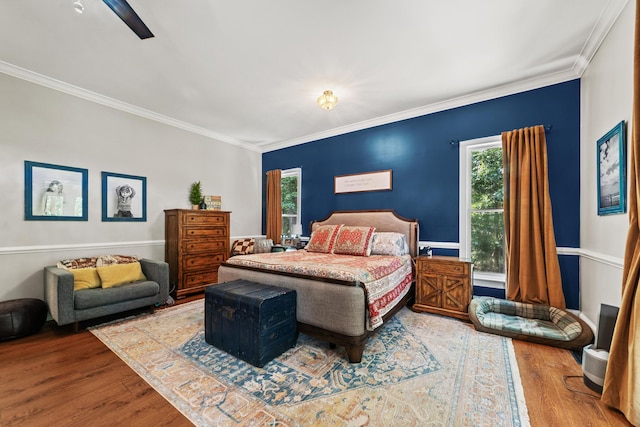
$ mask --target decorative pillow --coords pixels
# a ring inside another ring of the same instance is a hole
[[[253,238],[247,238],[243,239],[239,239],[234,241],[231,251],[231,256],[240,255],[245,255],[254,253],[255,239]]]
[[[116,264],[124,264],[140,262],[139,261],[140,258],[136,256],[122,255],[104,255],[97,258],[96,265],[97,267],[101,267],[108,266]]]
[[[96,268],[76,268],[68,270],[74,275],[74,290],[90,289],[97,288],[101,287],[101,282]]]
[[[273,247],[273,241],[272,239],[268,239],[264,238],[266,239],[256,239],[254,247],[254,253],[267,253],[271,252],[271,248]]]
[[[95,268],[98,257],[89,257],[91,258],[86,258],[68,259],[57,262],[57,267],[63,269],[70,270],[74,269]]]
[[[371,252],[371,243],[374,235],[375,227],[342,226],[337,236],[334,248],[334,253],[337,254],[361,256],[369,256]]]
[[[134,263],[115,264],[102,267],[97,267],[97,271],[102,283],[102,288],[109,288],[141,280],[147,280],[143,273],[139,262],[132,262]]]
[[[307,251],[312,252],[329,253],[333,253],[334,244],[338,233],[342,226],[342,224],[337,225],[325,225],[317,227],[312,233],[310,240],[306,247]]]
[[[376,232],[373,237],[371,255],[387,255],[400,256],[407,253],[408,246],[406,243],[405,235],[401,233],[389,232]]]

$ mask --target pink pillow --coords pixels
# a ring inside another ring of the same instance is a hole
[[[306,250],[310,252],[333,253],[333,249],[337,234],[342,226],[341,224],[337,225],[325,225],[317,227],[312,233],[309,243],[306,246]]]
[[[339,231],[335,244],[334,251],[335,254],[353,255],[360,256],[369,256],[371,252],[372,242],[373,236],[375,229],[374,227],[343,226]]]

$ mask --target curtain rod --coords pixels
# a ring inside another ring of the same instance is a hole
[[[543,125],[544,127],[545,133],[550,132],[551,128],[552,130],[552,125],[550,124],[548,125]],[[452,140],[448,143],[453,146],[454,145],[459,145],[460,141],[461,140]]]

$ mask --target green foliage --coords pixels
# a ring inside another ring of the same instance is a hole
[[[203,199],[203,195],[200,181],[199,181],[192,183],[190,188],[189,201],[190,201],[192,205],[197,205],[201,203]]]
[[[286,177],[281,180],[282,214],[297,214],[297,177]]]
[[[505,266],[504,221],[502,212],[480,212],[471,214],[471,256],[476,271],[496,273],[505,273]]]
[[[281,179],[281,198],[282,204],[283,224],[282,233],[289,236],[291,233],[291,228],[293,221],[292,215],[297,215],[298,192],[297,194],[298,180],[294,175],[289,177],[285,177]]]
[[[503,174],[502,151],[501,147],[496,147],[472,153],[472,172],[471,185],[472,189],[471,240],[471,257],[477,271],[499,273],[505,273],[505,238],[503,212],[502,212],[504,196],[503,187]]]
[[[503,207],[503,169],[502,150],[499,146],[481,151],[474,152],[472,158],[472,209],[494,209]]]

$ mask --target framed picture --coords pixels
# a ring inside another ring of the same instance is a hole
[[[106,172],[102,172],[102,221],[137,221],[142,222],[146,221],[146,178],[138,176],[129,175]]]
[[[597,141],[597,185],[598,215],[606,215],[626,212],[626,151],[625,122],[621,121],[609,132]]]
[[[88,170],[84,169],[29,161],[25,161],[25,220],[88,221],[88,191],[87,187],[88,177]]]
[[[334,178],[334,194],[357,192],[372,191],[392,190],[392,170],[384,170],[373,172],[336,176]]]

